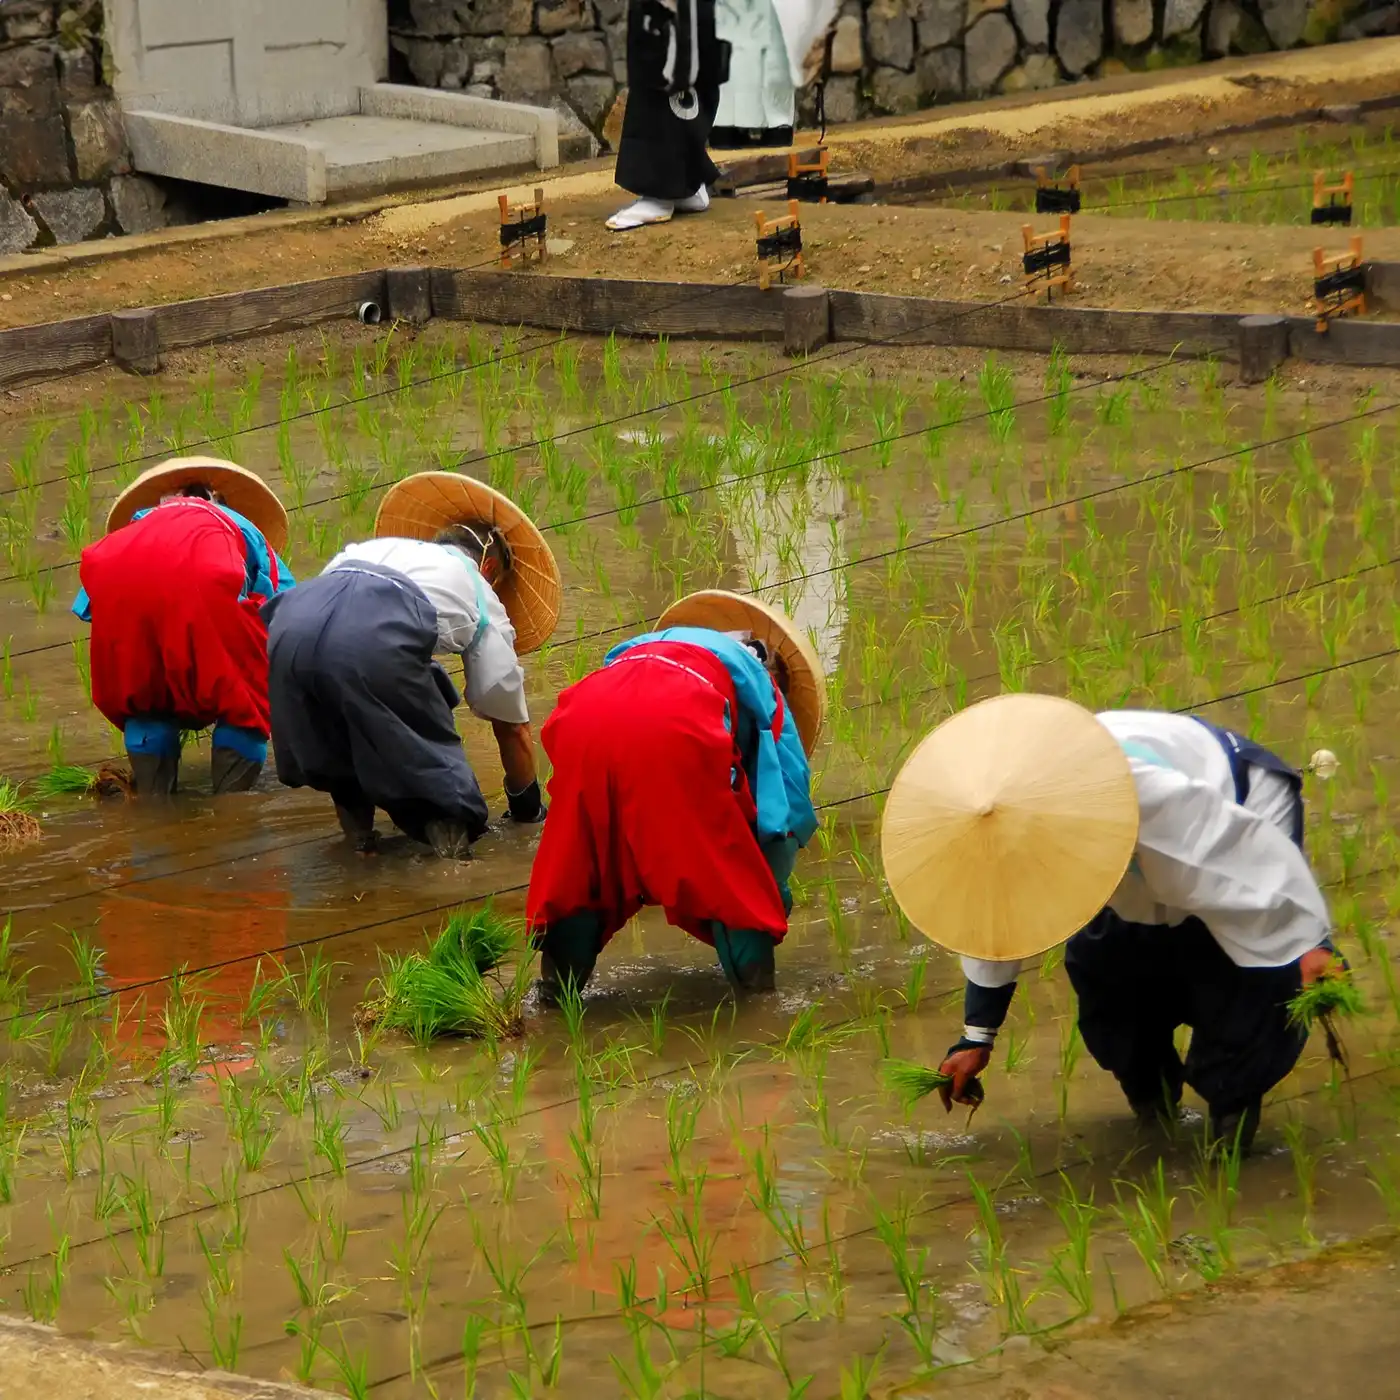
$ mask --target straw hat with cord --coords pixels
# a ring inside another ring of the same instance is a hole
[[[559,567],[541,532],[527,516],[503,494],[477,480],[453,472],[429,471],[412,476],[391,487],[380,503],[375,524],[375,536],[432,540],[438,533],[452,526],[493,527],[507,546],[509,566],[503,576],[492,585],[515,629],[517,655],[532,652],[548,641],[557,623],[563,596]]]
[[[658,630],[674,627],[694,627],[748,633],[763,644],[776,664],[777,678],[793,717],[805,752],[810,756],[819,738],[826,711],[825,677],[821,663],[809,640],[784,613],[750,597],[720,590],[705,590],[688,595],[667,608],[658,622]]]
[[[106,530],[109,534],[128,525],[137,512],[159,505],[164,497],[176,494],[191,486],[202,485],[219,496],[228,506],[256,526],[272,549],[279,553],[285,550],[288,536],[287,513],[272,489],[256,474],[223,459],[196,456],[172,459],[144,471],[115,500],[107,516]]]
[[[922,740],[899,771],[885,805],[880,836],[885,876],[902,911],[927,938],[957,953],[994,962],[1034,957],[1065,941],[1104,909],[1130,864],[1138,834],[1139,804],[1128,760],[1116,739],[1087,709],[1060,697],[1017,693],[984,700],[952,716]]]

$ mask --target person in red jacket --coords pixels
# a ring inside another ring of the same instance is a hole
[[[258,477],[226,460],[182,457],[149,469],[121,493],[109,512],[106,536],[83,551],[79,568],[82,588],[72,610],[91,625],[91,680],[94,705],[123,733],[137,795],[170,795],[177,785],[182,732],[213,727],[211,767],[215,794],[247,790],[256,782],[266,759],[269,732],[267,630],[259,611],[270,596],[294,586],[294,579],[276,552],[287,543],[287,514],[271,489]]]
[[[808,641],[784,615],[748,597],[712,590],[681,599],[661,617],[659,629],[613,648],[602,668],[564,691],[540,738],[553,766],[549,812],[530,879],[526,914],[541,952],[545,998],[586,985],[602,948],[644,904],[660,905],[671,923],[712,946],[730,983],[742,993],[773,990],[776,947],[786,935],[791,901],[788,885],[797,852],[816,831],[807,754],[819,735],[825,703],[822,667]]]

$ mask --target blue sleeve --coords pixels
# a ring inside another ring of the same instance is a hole
[[[237,524],[244,538],[248,568],[249,586],[248,591],[270,598],[277,593],[295,586],[295,579],[278,557],[278,584],[275,588],[272,581],[272,559],[276,557],[270,550],[265,538],[259,529],[239,513],[226,506],[218,507]]]
[[[92,619],[90,598],[85,588],[80,587],[79,591],[72,605],[71,612],[82,621],[90,623]]]
[[[757,809],[757,828],[760,841],[793,834],[804,847],[818,828],[810,797],[810,768],[794,724],[784,707],[784,720],[776,741],[771,729],[777,709],[773,683],[766,668],[748,648],[721,633],[705,629],[677,627],[632,639],[612,649],[605,660],[605,665],[634,646],[647,642],[664,641],[703,647],[722,660],[735,686],[736,699],[754,718],[758,732],[756,772],[753,795]]]

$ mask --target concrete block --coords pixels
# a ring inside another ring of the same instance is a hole
[[[107,35],[114,63],[116,92],[124,108],[180,115],[225,125],[263,126],[354,112],[359,88],[386,77],[388,61],[387,0],[296,0],[281,4],[223,0],[107,0]]]
[[[393,84],[380,83],[360,91],[360,110],[362,114],[465,127],[475,130],[529,136],[534,142],[536,164],[541,170],[559,165],[557,113],[546,108]]]
[[[257,131],[162,113],[136,110],[125,112],[125,122],[135,168],[144,173],[245,190],[310,204],[324,203],[327,195],[325,151],[276,133]]]

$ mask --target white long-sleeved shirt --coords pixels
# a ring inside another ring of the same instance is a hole
[[[388,568],[410,580],[425,595],[437,614],[438,652],[463,654],[466,701],[473,712],[483,719],[515,724],[529,723],[523,671],[515,650],[515,631],[499,598],[467,555],[456,548],[413,539],[380,538],[346,546],[326,567],[325,573],[362,562]],[[479,598],[485,601],[487,627],[479,631]]]
[[[1246,804],[1237,804],[1231,767],[1217,736],[1191,717],[1150,711],[1109,711],[1097,716],[1125,749],[1138,794],[1140,822],[1137,845],[1129,868],[1107,905],[1126,921],[1169,927],[1199,917],[1235,964],[1244,967],[1286,966],[1322,943],[1331,928],[1327,904],[1304,856],[1290,838],[1293,794],[1283,776],[1253,766]],[[1016,980],[1021,963],[962,959],[966,978],[983,987],[1004,987]]]

